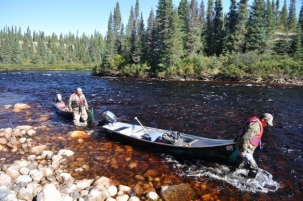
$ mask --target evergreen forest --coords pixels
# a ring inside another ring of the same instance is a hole
[[[54,33],[50,36],[45,35],[43,31],[35,32],[28,27],[25,33],[20,28],[7,26],[0,30],[0,70],[7,70],[91,70],[95,75],[106,76],[121,76],[143,78],[178,79],[191,80],[219,80],[280,82],[303,83],[303,0],[301,8],[296,8],[296,0],[289,0],[288,5],[286,0],[253,0],[249,6],[247,0],[230,0],[230,6],[227,13],[223,13],[222,0],[180,0],[179,5],[174,5],[172,0],[158,0],[157,10],[151,9],[147,20],[143,19],[143,15],[140,11],[140,1],[136,0],[135,5],[130,7],[130,12],[127,24],[123,24],[118,1],[109,16],[107,32],[104,36],[97,31],[90,36],[70,33],[65,35],[61,34],[58,36]],[[296,9],[300,9],[298,13]]]

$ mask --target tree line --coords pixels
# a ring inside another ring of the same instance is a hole
[[[107,32],[105,36],[97,32],[90,36],[74,34],[45,36],[43,32],[31,32],[29,28],[22,34],[20,29],[5,27],[0,33],[0,61],[2,66],[28,66],[65,67],[92,68],[95,75],[112,75],[138,77],[145,77],[199,79],[207,79],[260,80],[273,79],[302,80],[303,70],[302,64],[303,54],[303,2],[297,19],[296,0],[290,0],[288,6],[285,0],[254,0],[250,6],[247,0],[230,0],[230,6],[227,13],[223,13],[222,0],[181,0],[178,6],[173,5],[172,0],[158,0],[157,10],[151,9],[146,24],[140,11],[139,0],[136,0],[135,6],[131,7],[128,21],[126,25],[123,24],[118,1],[109,16]]]

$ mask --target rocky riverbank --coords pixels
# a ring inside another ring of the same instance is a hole
[[[146,200],[155,201],[163,200],[168,201],[189,200],[193,200],[196,196],[194,190],[188,185],[183,183],[178,185],[163,186],[157,190],[142,193],[142,189],[137,186],[131,187],[124,185],[117,181],[115,181],[101,175],[93,179],[89,178],[80,180],[76,180],[69,172],[67,165],[70,157],[74,155],[73,150],[63,149],[55,151],[53,150],[47,150],[47,146],[36,142],[35,138],[38,134],[40,129],[45,129],[44,126],[38,127],[34,127],[26,125],[10,128],[4,128],[0,129],[0,151],[1,155],[0,178],[0,201],[56,201],[60,200],[65,201],[128,201]],[[10,164],[6,163],[7,157],[11,154],[17,154],[23,156],[19,159]],[[19,107],[15,106],[14,110],[22,110],[22,107],[29,108],[25,105],[18,105]],[[74,137],[78,134],[74,132],[69,135]],[[82,171],[80,168],[70,171]],[[80,132],[83,138],[84,133]]]

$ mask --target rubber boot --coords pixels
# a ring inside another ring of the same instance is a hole
[[[258,172],[258,169],[250,169],[248,175],[248,177],[253,178],[255,178]]]

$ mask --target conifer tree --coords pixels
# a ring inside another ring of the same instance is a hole
[[[288,11],[286,3],[286,0],[284,0],[284,4],[281,11],[280,18],[279,23],[280,21],[280,30],[285,31],[286,31],[286,30],[288,27]]]
[[[212,55],[215,53],[214,50],[215,39],[214,38],[214,25],[213,21],[215,13],[213,9],[214,1],[212,0],[208,0],[207,10],[206,17],[205,41],[205,51],[208,56]]]
[[[224,34],[223,23],[223,12],[222,1],[220,0],[216,0],[215,3],[215,9],[214,26],[214,41],[215,43],[213,47],[213,53],[217,55],[218,56],[222,53],[223,45]]]
[[[238,9],[236,0],[231,0],[228,14],[227,15],[226,26],[225,31],[226,29],[226,35],[224,41],[224,45],[223,50],[224,54],[235,53],[233,52],[238,52],[239,47],[236,43],[236,36],[238,20],[238,15],[237,11]]]
[[[121,29],[121,25],[122,19],[120,9],[119,2],[117,2],[115,8],[114,7],[113,22],[113,33],[115,42],[116,52],[119,54],[121,54],[122,49],[121,38],[120,39],[121,35],[120,33]]]
[[[301,27],[302,31],[303,29],[303,2],[302,0],[302,5],[299,13],[298,26]]]
[[[247,34],[245,48],[246,46],[246,51],[256,51],[260,53],[263,53],[267,51],[269,47],[269,42],[267,33],[266,28],[265,4],[264,0],[254,0],[250,10],[250,13],[248,21],[248,30]]]
[[[189,32],[189,19],[190,13],[189,4],[187,0],[181,0],[178,7],[178,13],[179,17],[180,29],[182,36],[183,46],[185,49],[186,45],[187,39]]]
[[[191,0],[190,5],[190,9],[188,23],[188,28],[185,46],[187,55],[197,55],[202,48],[201,49],[202,44],[201,43],[202,25],[199,17],[198,4],[196,0]]]
[[[156,64],[154,60],[155,44],[156,35],[155,37],[156,29],[156,23],[155,18],[154,11],[155,10],[151,9],[147,22],[146,35],[146,50],[147,54],[146,59],[147,63],[150,65],[151,69],[151,73],[157,72],[156,71]]]
[[[113,58],[116,53],[114,32],[113,31],[113,19],[111,11],[109,16],[107,32],[106,39],[106,51],[105,56],[103,62],[104,63],[108,63],[108,61],[112,58]]]
[[[275,17],[274,12],[271,1],[269,0],[267,0],[266,5],[266,19],[267,29],[267,33],[270,34],[274,33],[275,29]]]
[[[291,30],[296,30],[297,25],[296,12],[296,0],[290,0],[289,10],[288,19],[288,29]]]

